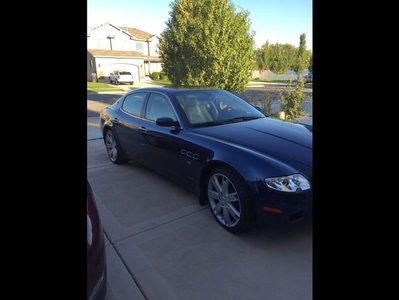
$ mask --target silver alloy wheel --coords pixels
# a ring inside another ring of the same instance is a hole
[[[105,137],[105,144],[107,152],[109,158],[112,162],[116,162],[118,158],[118,152],[117,143],[115,138],[111,130],[108,130]]]
[[[208,184],[208,194],[209,204],[213,213],[219,222],[223,225],[227,227],[235,227],[240,220],[241,212],[241,207],[240,198],[235,187],[228,177],[223,174],[219,173],[215,173],[210,177]]]

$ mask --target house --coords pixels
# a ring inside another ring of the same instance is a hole
[[[87,80],[108,81],[109,74],[115,70],[119,70],[130,71],[135,78],[135,81],[140,81],[153,72],[158,71],[162,71],[162,60],[158,53],[158,38],[153,34],[148,33],[135,28],[123,27],[116,26],[108,22],[100,26],[89,31],[87,35]]]

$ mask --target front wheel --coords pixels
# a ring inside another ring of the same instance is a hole
[[[225,168],[219,167],[212,171],[207,178],[207,192],[210,210],[217,221],[225,230],[236,233],[245,231],[251,228],[253,224],[252,201],[241,177],[235,171]]]
[[[116,137],[111,129],[106,132],[106,134],[104,140],[105,145],[108,157],[114,164],[122,164],[128,161],[124,157],[123,159]]]

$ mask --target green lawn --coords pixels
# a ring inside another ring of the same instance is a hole
[[[124,91],[123,89],[117,86],[113,86],[109,84],[105,83],[93,82],[87,82],[87,91],[90,92],[97,92],[116,91]]]

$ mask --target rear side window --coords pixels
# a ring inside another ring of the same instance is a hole
[[[144,101],[146,97],[147,93],[137,93],[129,95],[126,96],[121,109],[128,113],[132,114],[136,116],[142,116],[142,114],[141,114]]]

